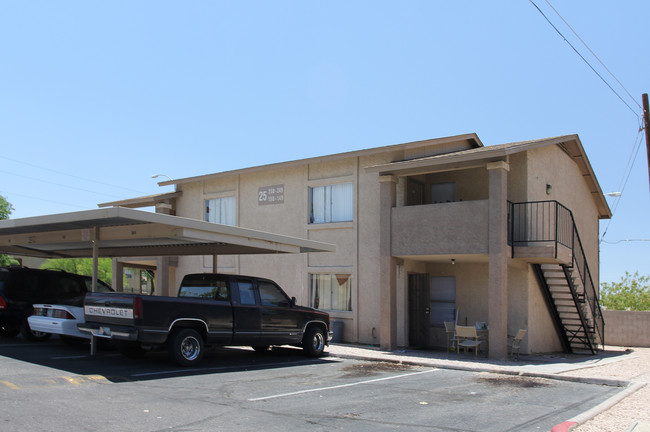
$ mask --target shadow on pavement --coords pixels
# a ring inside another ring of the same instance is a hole
[[[90,356],[90,347],[88,343],[70,346],[55,336],[44,342],[31,342],[18,337],[11,339],[0,338],[0,356],[66,372],[77,375],[101,376],[112,382],[128,382],[187,376],[218,374],[250,370],[259,370],[334,362],[338,360],[325,358],[307,358],[301,349],[293,347],[275,347],[267,352],[259,353],[247,347],[222,347],[206,349],[203,360],[198,366],[185,368],[172,363],[165,351],[151,351],[141,358],[127,358],[108,345],[101,346],[96,356]]]

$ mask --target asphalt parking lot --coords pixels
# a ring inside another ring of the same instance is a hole
[[[17,339],[0,339],[0,431],[44,430],[197,431],[341,431],[549,431],[555,425],[594,406],[621,390],[615,387],[529,377],[440,369],[382,362],[373,362],[329,357],[310,359],[294,348],[277,348],[265,355],[244,348],[222,348],[210,350],[199,368],[184,369],[172,364],[164,353],[153,353],[142,359],[128,359],[109,349],[101,350],[96,357],[90,357],[87,346],[69,347],[55,337],[44,343],[32,343]]]

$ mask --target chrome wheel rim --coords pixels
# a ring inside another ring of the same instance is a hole
[[[194,337],[186,337],[181,344],[181,354],[185,359],[190,360],[195,360],[199,355],[201,350],[199,341]]]
[[[317,351],[321,351],[324,347],[324,338],[321,332],[316,332],[312,340],[312,345],[313,349]]]

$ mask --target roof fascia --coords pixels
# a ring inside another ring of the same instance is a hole
[[[417,159],[394,162],[367,167],[365,168],[367,172],[377,172],[381,175],[411,175],[410,170],[437,167],[436,171],[443,171],[438,166],[449,166],[461,169],[466,165],[470,168],[482,165],[486,163],[498,160],[505,160],[509,155],[549,145],[563,143],[567,137],[556,137],[547,139],[531,141],[519,143],[512,143],[512,147],[494,146],[497,148],[482,147],[474,151],[447,153],[449,154],[430,156]]]
[[[475,133],[417,141],[393,145],[360,150],[341,153],[297,160],[264,165],[204,175],[190,177],[169,181],[165,181],[158,183],[160,186],[184,184],[248,173],[253,173],[273,169],[284,168],[318,162],[320,163],[334,161],[352,157],[358,157],[396,151],[405,151],[412,150],[427,146],[447,144],[449,143],[466,141],[474,148],[478,148],[483,147],[483,143]]]
[[[132,198],[124,200],[97,204],[99,208],[114,207],[137,208],[154,206],[159,203],[163,203],[168,200],[177,198],[182,195],[182,191],[176,191],[174,192],[164,193]]]

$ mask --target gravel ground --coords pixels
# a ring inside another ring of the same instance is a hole
[[[624,432],[629,430],[635,422],[650,422],[650,382],[650,348],[629,348],[630,354],[625,360],[566,372],[560,375],[572,376],[616,379],[644,383],[644,387],[582,425],[572,429],[572,432]],[[623,347],[615,347],[607,346],[606,351],[627,350]]]

